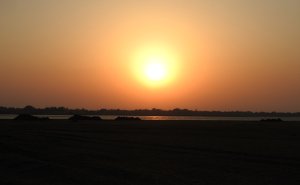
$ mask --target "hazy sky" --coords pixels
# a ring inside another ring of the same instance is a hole
[[[153,108],[172,109],[177,107],[202,110],[241,110],[264,111],[300,111],[300,0],[143,0],[0,0],[0,105],[21,107],[30,104],[38,107],[57,106],[95,108]],[[139,70],[138,56],[145,54],[166,56],[168,63],[167,68],[174,70],[167,83],[152,87]]]

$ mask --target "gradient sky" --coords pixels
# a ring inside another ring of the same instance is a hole
[[[25,0],[0,0],[0,105],[21,107],[30,104],[38,107],[53,106],[82,107],[94,109],[101,108],[123,108],[127,109],[152,108],[172,109],[176,107],[203,110],[241,110],[264,111],[300,111],[300,0],[136,0]],[[149,87],[131,70],[136,67],[135,57],[148,50],[154,50],[164,53],[174,60],[173,66],[177,68],[173,81],[158,87]]]

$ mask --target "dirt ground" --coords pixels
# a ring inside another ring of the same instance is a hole
[[[233,185],[237,184],[244,185],[277,185],[300,184],[300,122],[246,122],[214,121],[91,121],[72,122],[65,120],[35,121],[26,121],[0,120],[0,185],[7,185],[104,185],[191,185]]]

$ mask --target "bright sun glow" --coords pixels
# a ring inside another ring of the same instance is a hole
[[[158,81],[163,80],[167,75],[167,70],[164,61],[163,61],[160,59],[150,59],[146,65],[145,68],[145,73],[149,80]]]
[[[135,78],[143,84],[147,86],[154,87],[158,87],[167,85],[174,81],[177,76],[178,68],[179,68],[178,63],[178,58],[175,53],[170,50],[166,49],[167,47],[157,47],[149,47],[138,50],[134,57],[133,62],[133,67]]]

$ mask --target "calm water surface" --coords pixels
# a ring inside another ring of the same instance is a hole
[[[268,118],[270,117],[221,117],[195,116],[136,116],[139,117],[143,120],[219,120],[238,121],[259,121],[259,120]],[[39,117],[48,117],[51,119],[67,119],[73,115],[36,115]],[[11,114],[0,114],[0,119],[13,119],[18,115]],[[103,119],[112,120],[119,116],[123,116],[121,115],[101,115],[99,116]],[[300,121],[300,117],[283,117],[282,120],[287,121]],[[100,115],[95,115],[98,116]]]

